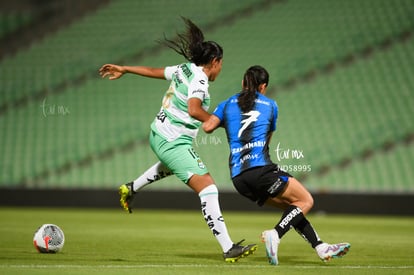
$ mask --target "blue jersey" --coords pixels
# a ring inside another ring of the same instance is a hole
[[[218,105],[213,114],[221,120],[221,125],[225,128],[230,149],[230,153],[229,164],[231,172],[231,177],[233,178],[249,168],[272,164],[270,157],[268,144],[270,134],[276,130],[276,123],[278,112],[278,108],[276,102],[257,92],[256,104],[252,110],[246,113],[242,113],[237,103],[239,94],[233,96]]]

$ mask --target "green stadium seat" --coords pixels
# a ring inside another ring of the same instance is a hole
[[[225,57],[222,74],[216,83],[211,83],[212,109],[222,100],[239,90],[242,76],[247,67],[256,64],[264,65],[271,74],[269,96],[277,100],[280,108],[278,128],[271,146],[271,157],[277,162],[275,149],[279,143],[286,149],[303,151],[304,159],[286,159],[280,164],[311,165],[312,171],[305,174],[304,182],[313,191],[379,192],[414,192],[407,180],[413,177],[412,166],[412,144],[402,145],[401,138],[413,132],[414,44],[410,36],[403,42],[400,34],[413,29],[412,12],[414,8],[410,0],[328,1],[282,1],[263,5],[253,1],[234,1],[212,0],[211,4],[200,7],[187,0],[185,6],[171,6],[167,0],[154,2],[144,1],[115,1],[36,43],[12,57],[7,57],[0,62],[2,90],[0,94],[0,106],[8,105],[7,112],[0,114],[0,126],[2,131],[0,165],[7,172],[0,174],[0,186],[16,186],[22,183],[29,188],[114,188],[122,182],[133,179],[157,160],[148,145],[149,126],[158,110],[167,82],[128,76],[119,81],[101,80],[97,72],[100,65],[107,63],[143,64],[153,66],[173,65],[185,60],[166,47],[151,53],[164,31],[169,38],[184,27],[177,14],[189,16],[206,30],[206,38],[219,41],[224,48]],[[201,133],[197,149],[222,190],[233,190],[227,167],[228,150],[223,130],[210,136]],[[179,189],[184,187],[176,178],[168,178],[151,189]],[[43,115],[42,102],[55,107],[55,113]],[[382,147],[386,141],[394,144],[393,149],[384,154]],[[361,158],[361,153],[373,151],[371,157]],[[395,170],[403,176],[397,181],[388,180],[396,177]],[[65,115],[58,112],[58,107],[71,111]],[[249,6],[251,12],[239,12]],[[383,41],[390,41],[388,47]]]

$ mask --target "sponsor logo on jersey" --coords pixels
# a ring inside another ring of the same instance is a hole
[[[180,66],[184,74],[187,78],[190,78],[193,73],[192,72],[188,66],[186,65],[188,64],[183,64]]]
[[[261,157],[257,154],[248,154],[244,156],[240,159],[240,163],[242,164],[246,161],[249,160],[258,159]]]
[[[200,89],[196,89],[198,90],[193,91],[193,94],[195,94],[199,93],[204,95],[205,93],[205,91]]]
[[[257,141],[253,142],[247,143],[241,147],[235,148],[232,149],[232,154],[235,154],[243,151],[247,149],[250,149],[254,147],[264,147],[266,146],[266,142],[264,141]]]
[[[157,114],[156,118],[163,123],[164,123],[164,122],[167,117],[163,110],[162,110]]]

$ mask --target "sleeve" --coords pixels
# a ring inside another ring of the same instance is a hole
[[[216,108],[213,113],[213,115],[214,115],[219,118],[220,121],[222,122],[224,118],[224,114],[225,108],[227,101],[224,101],[220,103]]]
[[[164,71],[164,75],[165,79],[171,81],[172,79],[173,74],[177,71],[178,67],[178,65],[174,65],[176,66],[169,66],[165,67]]]
[[[205,98],[208,97],[208,84],[204,83],[206,82],[202,80],[193,80],[189,87],[188,88],[188,99],[193,98],[198,98],[202,101],[204,101]]]

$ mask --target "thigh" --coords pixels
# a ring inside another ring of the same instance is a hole
[[[309,212],[313,205],[313,198],[309,191],[296,179],[292,177],[289,177],[287,186],[283,191],[279,193],[277,197],[275,198],[274,203],[278,203],[280,205],[295,205],[301,208],[304,213],[305,214]]]
[[[151,146],[152,148],[161,162],[173,172],[179,179],[185,183],[188,183],[188,180],[194,175],[203,175],[208,174],[208,170],[202,160],[192,146],[192,138],[180,138],[172,142],[168,142],[164,141],[161,136],[156,135],[152,137]]]

